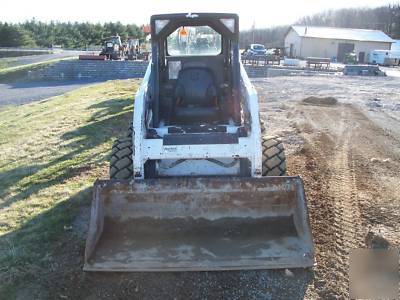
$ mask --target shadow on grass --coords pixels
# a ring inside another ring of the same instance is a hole
[[[95,113],[91,116],[90,121],[94,121],[100,118],[104,118],[105,116],[114,115],[118,114],[125,110],[131,108],[129,107],[133,107],[133,96],[132,98],[125,99],[127,98],[119,99],[112,99],[104,101],[94,104],[89,107],[89,109],[102,109]]]
[[[131,121],[133,99],[131,98],[111,99],[100,102],[90,107],[98,110],[90,118],[88,123],[65,133],[60,138],[68,142],[64,149],[69,149],[67,153],[41,164],[25,164],[0,173],[0,198],[5,200],[0,205],[0,210],[18,201],[26,200],[32,195],[52,186],[62,184],[75,176],[78,182],[80,174],[105,163],[111,149],[96,148],[105,143],[116,138],[120,132],[127,129]],[[40,285],[47,285],[48,275],[58,265],[64,265],[57,262],[51,261],[51,255],[57,248],[70,247],[63,244],[72,233],[64,230],[64,226],[68,227],[74,218],[81,213],[83,207],[88,209],[91,199],[91,189],[86,188],[62,202],[26,222],[18,229],[0,237],[0,290],[3,290],[5,283],[9,282],[12,286],[28,282],[33,278],[37,277]],[[77,239],[74,231],[70,243],[78,253],[74,255],[80,260],[84,242],[82,232]],[[15,186],[12,196],[8,195]],[[86,217],[82,223],[89,222]],[[8,292],[13,293],[13,287]],[[5,227],[8,224],[0,224]]]
[[[100,145],[116,138],[127,130],[131,121],[132,113],[131,107],[133,102],[132,98],[125,98],[121,99],[111,99],[104,101],[92,106],[91,108],[102,108],[90,117],[89,123],[81,126],[74,130],[64,133],[60,138],[66,141],[72,140],[65,147],[71,150],[69,152],[46,163],[40,164],[23,165],[0,173],[0,198],[7,199],[0,203],[0,209],[4,208],[16,202],[27,198],[33,194],[38,192],[55,184],[59,184],[88,170],[100,164],[104,163],[104,158],[98,158],[90,156],[90,152],[93,151],[93,155],[99,156],[103,154],[107,156],[111,149],[107,149],[103,151],[94,150]],[[17,191],[14,195],[8,196],[11,187],[15,186]]]
[[[40,299],[49,298],[47,287],[54,285],[53,278],[58,273],[70,273],[71,268],[82,265],[84,241],[89,220],[88,214],[91,201],[92,188],[86,188],[71,196],[68,200],[57,204],[49,210],[43,212],[23,224],[19,229],[4,235],[0,236],[0,299]],[[68,256],[63,255],[68,252]]]

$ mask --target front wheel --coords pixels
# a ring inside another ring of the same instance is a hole
[[[127,131],[127,135],[126,136],[130,138],[134,137],[133,136],[133,130],[134,132],[133,127],[133,123],[131,123]]]
[[[283,144],[277,137],[271,137],[265,136],[267,137],[262,137],[262,176],[282,176],[286,175],[286,162]]]
[[[133,151],[132,138],[124,138],[122,139],[117,139],[112,146],[112,150],[110,162],[110,169],[109,171],[110,179],[133,179]]]

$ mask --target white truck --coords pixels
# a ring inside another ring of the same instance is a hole
[[[383,66],[395,66],[400,65],[400,50],[375,50],[370,53],[369,58],[369,63],[374,64],[382,65]]]

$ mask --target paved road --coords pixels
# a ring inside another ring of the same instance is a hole
[[[5,105],[18,105],[40,100],[55,96],[60,95],[72,90],[88,85],[96,83],[97,82],[79,81],[71,81],[67,82],[63,81],[64,82],[44,82],[4,83],[0,83],[0,106]]]
[[[49,54],[33,55],[17,57],[7,58],[2,58],[5,59],[12,59],[12,62],[9,63],[8,67],[13,67],[25,65],[30,64],[44,62],[59,59],[71,57],[78,57],[79,54],[92,53],[94,52],[77,51],[69,50],[61,50],[63,51],[58,51],[54,53]]]

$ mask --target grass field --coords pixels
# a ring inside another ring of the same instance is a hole
[[[6,299],[20,297],[21,287],[32,285],[44,286],[51,279],[47,275],[57,268],[59,261],[54,258],[59,249],[65,247],[66,242],[79,252],[84,250],[84,231],[76,220],[82,210],[89,208],[91,199],[91,187],[96,178],[108,178],[108,159],[112,143],[116,137],[125,135],[132,116],[134,94],[138,85],[138,80],[125,80],[123,81],[112,81],[84,88],[56,97],[27,105],[0,107],[0,299]]]
[[[0,71],[4,69],[8,68],[13,65],[13,64],[16,60],[16,58],[0,58]]]
[[[0,58],[5,58],[16,57],[27,56],[36,55],[49,54],[53,52],[50,50],[31,50],[20,48],[18,50],[0,49]]]
[[[36,71],[47,67],[53,64],[62,60],[69,60],[75,58],[66,57],[68,58],[58,58],[41,62],[27,64],[16,66],[14,66],[15,62],[15,58],[6,58],[0,59],[0,83],[9,82],[13,82],[25,79],[30,71]]]
[[[10,67],[9,64],[12,64],[12,61],[0,61],[0,83],[17,81],[22,79],[23,80],[27,75],[29,71],[34,71],[39,70],[46,67],[57,61],[48,61],[44,62],[25,65],[18,66],[14,67]]]

